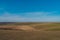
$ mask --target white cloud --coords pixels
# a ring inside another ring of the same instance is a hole
[[[11,22],[22,20],[23,20],[25,19],[19,16],[20,15],[13,14],[6,12],[4,14],[0,16],[0,22],[3,21],[8,21],[6,22],[11,21],[9,22],[13,21]]]
[[[4,14],[0,16],[0,22],[35,22],[33,21],[37,22],[36,21],[40,22],[38,21],[42,22],[46,22],[59,21],[60,19],[59,17],[60,17],[60,16],[51,16],[51,13],[52,14],[56,12],[35,12],[29,13],[25,13],[25,16],[23,16],[19,15],[6,12],[4,12]],[[48,16],[49,14],[50,16]]]
[[[40,17],[41,15],[41,17],[50,15],[56,13],[55,11],[53,12],[45,12],[41,11],[43,12],[35,12],[25,13],[25,14],[28,18],[29,16],[34,17]]]

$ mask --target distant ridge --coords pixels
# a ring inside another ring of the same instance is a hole
[[[9,24],[14,24],[16,22],[0,22],[0,25]]]
[[[1,25],[13,24],[24,25],[35,24],[41,24],[46,23],[44,24],[49,23],[58,23],[59,25],[60,22],[0,22],[0,26]]]

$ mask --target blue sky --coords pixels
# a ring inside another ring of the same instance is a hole
[[[0,0],[0,22],[60,22],[60,0]]]

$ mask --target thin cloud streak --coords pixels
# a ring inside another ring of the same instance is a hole
[[[0,16],[0,22],[58,22],[60,19],[59,17],[60,17],[60,16],[51,16],[51,14],[56,13],[54,12],[38,12],[26,13],[25,14],[26,17],[20,15],[8,13],[9,12],[5,12],[4,14]]]

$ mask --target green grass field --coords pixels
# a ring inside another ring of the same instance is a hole
[[[8,24],[0,24],[0,40],[60,40],[60,23],[12,23],[10,24],[8,23]],[[19,30],[11,29],[11,28],[17,28]],[[8,27],[7,29],[5,29],[1,27]],[[9,26],[11,26],[9,27]],[[12,27],[10,28],[10,27]],[[2,28],[2,29],[1,29]],[[27,30],[26,29],[27,29]],[[34,30],[33,29],[34,29]]]

